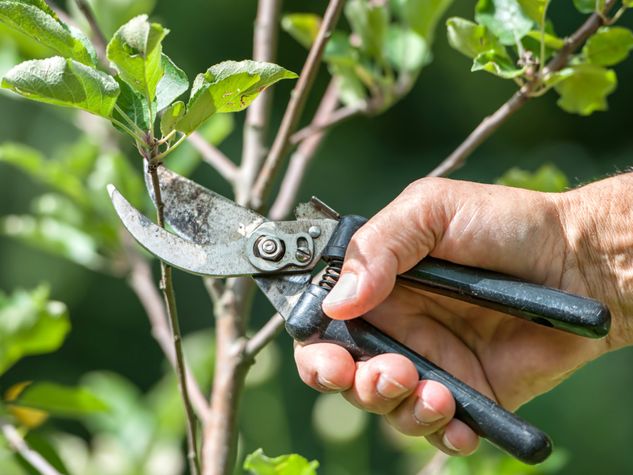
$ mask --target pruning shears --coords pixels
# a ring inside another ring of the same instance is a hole
[[[417,368],[420,378],[441,382],[451,391],[456,403],[456,418],[464,422],[478,434],[523,462],[532,464],[544,461],[552,451],[551,439],[546,434],[467,385],[412,350],[385,334],[362,318],[345,321],[330,320],[322,311],[321,303],[338,279],[346,250],[352,236],[367,220],[358,216],[342,216],[316,198],[296,207],[296,220],[272,221],[160,165],[158,171],[165,218],[174,233],[156,225],[135,208],[110,184],[109,191],[115,209],[126,228],[141,245],[164,262],[190,273],[218,278],[251,276],[279,314],[284,318],[286,330],[296,340],[307,344],[319,341],[331,342],[343,346],[358,360],[385,353],[400,353],[409,358]],[[554,289],[526,282],[501,274],[426,257],[414,268],[398,277],[402,284],[476,304],[536,323],[590,338],[603,337],[609,332],[610,311],[600,302]],[[325,261],[326,267],[319,280],[312,273],[320,261]]]

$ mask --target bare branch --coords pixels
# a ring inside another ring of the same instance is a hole
[[[594,13],[585,21],[581,27],[566,40],[565,45],[559,52],[545,67],[542,72],[516,92],[512,97],[490,116],[485,118],[455,151],[427,175],[430,176],[445,176],[460,168],[471,153],[477,148],[494,132],[530,99],[535,88],[543,76],[560,70],[567,65],[571,55],[592,35],[602,26],[608,23],[604,14]],[[615,0],[607,0],[603,12],[608,13],[615,4]]]
[[[48,461],[37,452],[30,448],[29,446],[14,426],[4,421],[0,420],[0,427],[4,436],[12,450],[19,454],[33,467],[42,475],[61,475]]]
[[[306,170],[325,136],[326,130],[322,129],[303,141],[293,155],[283,180],[278,194],[273,204],[269,215],[272,220],[279,220],[284,218],[291,210],[296,200],[297,193],[305,175]],[[311,124],[318,124],[325,123],[335,110],[338,103],[338,92],[336,81],[332,80],[322,99],[314,118]]]
[[[176,370],[176,357],[164,305],[158,290],[155,285],[150,266],[132,247],[128,233],[122,233],[131,270],[128,281],[130,286],[137,296],[143,307],[149,319],[153,336],[172,367]],[[194,377],[190,369],[186,365],[185,369],[187,380],[187,385],[193,407],[199,419],[203,421],[208,412],[209,407],[200,387]]]
[[[417,475],[440,475],[444,467],[450,456],[438,450],[436,452],[424,467],[419,471]]]
[[[100,27],[99,26],[91,6],[84,0],[75,0],[75,3],[86,19],[89,25],[92,35],[92,40],[101,60],[106,62],[106,52],[107,40]]]
[[[256,332],[249,340],[244,351],[244,355],[246,359],[251,360],[266,346],[281,332],[284,327],[285,321],[278,312],[269,319],[267,323]]]
[[[345,106],[333,111],[324,121],[314,121],[308,126],[298,131],[291,136],[290,143],[295,145],[307,139],[311,136],[323,131],[331,128],[364,112],[364,108],[356,106]]]
[[[188,450],[187,456],[192,475],[197,475],[201,472],[197,448],[197,439],[196,420],[190,403],[182,345],[182,339],[180,331],[172,275],[172,268],[161,260],[161,289],[163,293],[176,358],[176,373],[186,415]],[[165,228],[164,213],[164,208],[156,165],[150,161],[148,168],[151,178],[154,195],[154,201],[157,212],[157,223],[160,227]],[[157,150],[152,150],[152,157],[156,154]]]
[[[238,174],[238,169],[236,165],[218,149],[209,143],[197,132],[193,132],[188,138],[188,140],[201,155],[204,161],[215,169],[224,179],[230,183],[234,183]]]
[[[273,94],[273,89],[269,88],[256,99],[247,111],[243,134],[243,147],[242,160],[236,190],[236,201],[241,204],[246,204],[249,199],[252,187],[265,157],[268,152],[266,138],[270,118]],[[276,58],[281,0],[259,0],[253,40],[253,59],[257,61],[274,62]]]
[[[261,208],[271,185],[276,172],[288,148],[291,134],[295,131],[306,103],[307,97],[318,71],[326,43],[331,35],[343,7],[344,0],[330,0],[327,8],[316,39],[310,50],[299,79],[291,94],[291,97],[269,154],[255,183],[250,203],[257,209]]]

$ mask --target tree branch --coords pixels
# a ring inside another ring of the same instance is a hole
[[[321,61],[325,46],[337,22],[344,4],[344,0],[330,0],[327,8],[316,39],[310,50],[298,81],[292,92],[291,97],[269,154],[255,183],[251,198],[251,202],[254,208],[258,209],[262,208],[265,199],[277,170],[288,148],[291,134],[295,131],[306,103],[307,97],[315,78]]]
[[[196,422],[189,397],[184,358],[182,348],[182,339],[179,326],[172,276],[172,268],[160,260],[161,274],[161,288],[164,297],[166,309],[171,331],[176,359],[176,373],[186,415],[188,450],[187,456],[192,475],[197,475],[201,472],[197,448]],[[148,168],[151,178],[154,195],[154,201],[157,212],[157,223],[159,227],[165,228],[164,213],[164,207],[156,165],[151,160],[157,151],[154,146]]]
[[[92,35],[92,39],[101,61],[105,62],[107,65],[106,50],[108,41],[99,26],[91,6],[84,0],[74,0],[77,6],[87,21],[89,25]]]
[[[42,475],[61,475],[48,461],[37,452],[31,449],[15,427],[5,421],[0,420],[0,427],[4,436],[12,450],[19,454],[34,468]]]
[[[445,176],[460,168],[471,153],[477,148],[494,132],[530,99],[535,88],[544,76],[560,70],[567,65],[571,55],[593,34],[608,21],[605,16],[615,4],[615,0],[606,0],[603,14],[594,13],[565,41],[565,45],[532,81],[527,83],[496,111],[490,116],[485,118],[455,151],[430,172],[427,176]]]
[[[322,128],[304,140],[292,156],[288,168],[284,177],[277,196],[271,208],[269,216],[272,220],[281,220],[290,212],[296,200],[297,193],[305,175],[307,168],[324,138],[326,134],[326,129]],[[338,88],[335,80],[332,80],[329,85],[321,101],[310,127],[328,122],[336,108],[338,103]]]
[[[236,165],[218,149],[209,143],[197,132],[193,132],[187,139],[201,155],[204,161],[212,167],[229,183],[234,183],[238,175],[238,169]]]
[[[250,361],[281,332],[284,327],[285,322],[279,313],[275,313],[267,322],[264,326],[259,329],[247,342],[244,352],[244,357]]]
[[[168,318],[158,290],[155,285],[150,266],[132,247],[128,233],[122,233],[130,268],[128,283],[139,299],[149,319],[153,336],[169,362],[175,371],[177,364],[172,335],[169,329]],[[187,386],[193,407],[199,419],[203,420],[207,415],[209,409],[206,399],[203,394],[189,367],[185,365],[185,370],[187,381]]]
[[[298,131],[291,136],[290,141],[291,145],[296,145],[314,135],[327,129],[333,128],[341,123],[350,119],[366,111],[364,108],[347,106],[345,106],[333,111],[327,118],[322,121],[314,121],[309,125]]]
[[[247,111],[243,134],[243,149],[241,165],[236,188],[236,201],[240,204],[247,204],[249,200],[251,191],[262,163],[268,151],[266,139],[272,106],[273,91],[270,87],[262,93],[251,105]],[[281,0],[259,0],[255,23],[253,43],[253,59],[257,61],[274,62],[276,58]]]

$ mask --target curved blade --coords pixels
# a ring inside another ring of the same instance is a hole
[[[266,220],[256,212],[238,205],[234,202],[162,166],[157,169],[160,184],[161,196],[164,206],[164,218],[178,235],[199,244],[220,245],[240,240],[251,230]],[[153,200],[154,198],[153,185],[149,174],[145,173],[146,186]]]
[[[150,252],[165,262],[175,267],[191,273],[216,277],[222,277],[250,275],[260,272],[247,259],[243,252],[243,236],[236,240],[210,245],[202,245],[182,238],[167,231],[153,223],[146,217],[132,206],[118,191],[114,186],[108,185],[108,191],[116,211],[125,227],[140,244]]]

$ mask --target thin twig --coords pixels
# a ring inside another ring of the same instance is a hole
[[[190,401],[182,345],[182,339],[179,326],[177,310],[172,277],[172,268],[161,260],[160,264],[161,272],[161,285],[170,326],[176,358],[176,373],[186,415],[188,450],[187,456],[192,475],[197,475],[201,472],[197,448],[197,440],[196,421]],[[150,161],[148,168],[151,178],[154,195],[154,201],[157,212],[157,223],[159,227],[165,228],[164,213],[164,207],[156,165]],[[156,153],[155,149],[152,153]]]
[[[149,263],[139,255],[133,247],[128,233],[122,233],[128,261],[130,265],[129,284],[141,303],[149,319],[153,336],[169,362],[175,371],[177,365],[172,336],[169,327],[168,318],[159,291],[156,287]],[[185,371],[187,379],[187,386],[193,407],[199,419],[203,420],[207,415],[209,407],[200,387],[194,377],[189,367],[185,364]]]
[[[272,184],[274,177],[289,146],[290,138],[297,126],[306,103],[307,97],[316,76],[323,54],[326,43],[331,35],[339,17],[345,0],[330,0],[327,8],[316,39],[310,50],[299,79],[294,89],[269,154],[255,183],[251,199],[252,204],[257,210],[262,207],[268,191]]]
[[[92,34],[92,40],[99,55],[102,60],[105,60],[106,56],[107,39],[99,26],[91,6],[84,0],[75,0],[76,4],[88,23]]]
[[[201,155],[204,161],[215,169],[227,182],[232,183],[235,181],[238,173],[238,169],[236,165],[218,149],[209,143],[197,132],[193,132],[188,138],[188,140]]]
[[[460,168],[471,153],[477,148],[494,132],[529,100],[540,80],[549,74],[559,71],[567,65],[571,55],[592,35],[607,22],[603,14],[594,13],[566,40],[564,46],[543,70],[542,74],[537,76],[531,81],[526,84],[495,112],[490,116],[485,118],[454,152],[450,155],[428,174],[428,176],[445,176]],[[616,2],[612,0],[606,0],[604,12],[608,13]]]
[[[419,471],[417,475],[439,475],[444,467],[450,456],[438,450],[436,452],[424,467]]]
[[[309,125],[298,131],[291,136],[290,141],[291,145],[296,145],[314,135],[326,129],[332,128],[364,112],[364,108],[353,106],[345,106],[333,111],[324,121],[314,121]]]
[[[236,201],[240,204],[247,204],[255,180],[268,151],[267,146],[267,135],[272,105],[273,89],[269,88],[262,93],[247,110],[243,133],[243,146],[241,166],[236,189]],[[255,21],[253,43],[253,60],[273,63],[276,59],[281,5],[281,0],[259,0],[258,5],[257,16]]]
[[[285,322],[279,313],[276,313],[268,320],[266,324],[259,329],[248,341],[244,353],[245,358],[251,360],[266,346],[281,332],[284,327]]]
[[[0,421],[0,427],[4,436],[12,450],[19,454],[34,468],[42,475],[61,475],[59,471],[54,468],[48,461],[37,452],[30,448],[29,446],[14,426],[4,421]]]
[[[272,220],[280,220],[286,217],[291,210],[295,202],[298,191],[305,175],[307,169],[318,148],[322,142],[326,134],[326,129],[322,129],[303,141],[292,156],[281,185],[277,196],[271,208],[269,216]],[[338,102],[338,88],[335,80],[332,80],[323,97],[311,124],[321,124],[327,122],[329,118],[336,109]]]

